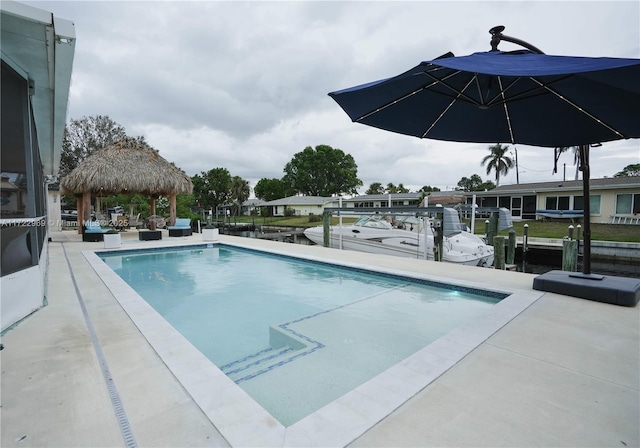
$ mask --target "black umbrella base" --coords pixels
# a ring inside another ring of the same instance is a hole
[[[558,270],[554,270],[537,276],[533,282],[533,289],[542,291],[555,293],[601,302],[632,307],[637,305],[640,300],[640,279],[593,274],[583,274]]]

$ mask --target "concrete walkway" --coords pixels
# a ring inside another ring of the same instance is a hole
[[[354,446],[558,446],[629,447],[640,446],[640,307],[625,308],[547,293],[419,393],[350,444]],[[230,446],[151,347],[85,259],[81,251],[104,248],[102,243],[83,243],[73,231],[53,233],[49,251],[48,304],[3,335],[4,350],[0,354],[2,372],[1,447],[81,447],[142,446],[149,447]],[[275,247],[293,253],[311,253],[331,259],[350,260],[407,271],[425,271],[450,283],[472,281],[490,288],[531,290],[533,275],[385,257],[275,242],[242,239],[247,245]],[[199,235],[186,238],[169,238],[165,233],[161,242],[138,242],[135,230],[122,233],[123,247],[151,247],[201,241]],[[95,343],[105,355],[102,363]],[[123,434],[123,427],[131,429],[131,435]],[[233,237],[220,237],[224,241],[239,240]]]

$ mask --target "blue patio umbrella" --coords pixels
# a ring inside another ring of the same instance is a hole
[[[580,147],[580,165],[583,172],[584,197],[589,199],[589,145],[622,139],[640,138],[640,59],[575,57],[546,55],[530,44],[502,34],[503,26],[492,28],[491,51],[456,57],[450,53],[433,60],[425,61],[397,76],[329,93],[354,122],[416,137],[459,142],[523,144],[544,147]],[[583,273],[590,276],[590,213],[589,200],[584,200],[584,252]],[[501,40],[517,43],[526,48],[513,51],[499,51],[497,47]]]

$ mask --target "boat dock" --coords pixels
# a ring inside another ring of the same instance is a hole
[[[603,260],[609,260],[621,262],[640,262],[640,243],[613,242],[607,241],[591,241],[591,252],[592,258]],[[529,237],[527,240],[527,249],[562,251],[563,245],[563,239],[541,238],[533,238]],[[523,237],[516,237],[517,248],[523,249]],[[578,246],[583,244],[581,239]]]

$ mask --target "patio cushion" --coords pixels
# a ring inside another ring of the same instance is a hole
[[[168,229],[190,229],[191,227],[189,218],[176,218],[175,225],[171,226],[168,226]]]
[[[109,231],[109,229],[103,229],[98,221],[88,221],[84,223],[85,231],[85,233],[105,233]]]

